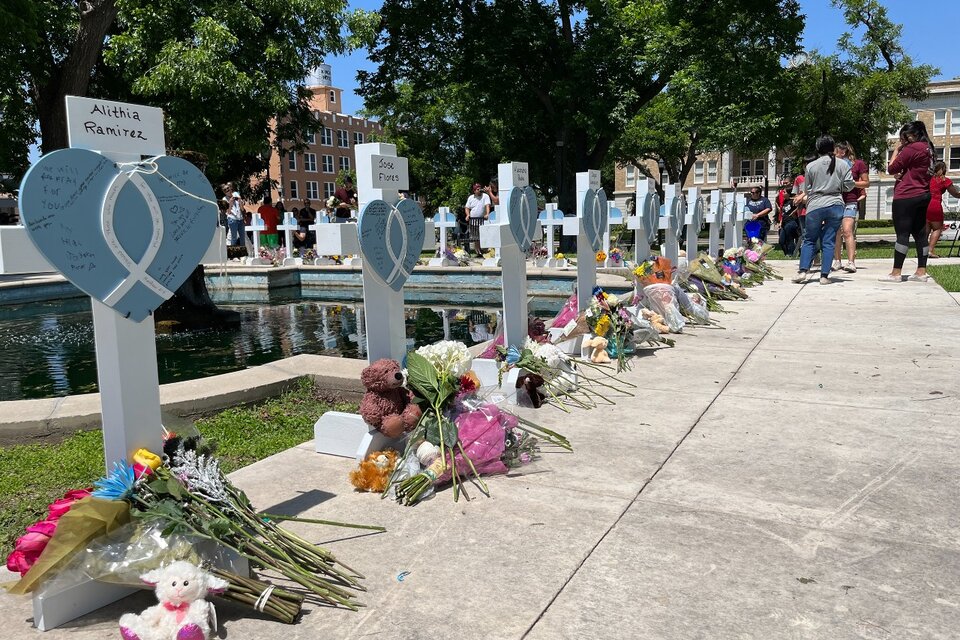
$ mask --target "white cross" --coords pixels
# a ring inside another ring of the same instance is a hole
[[[565,218],[563,222],[563,231],[564,235],[577,237],[578,258],[577,263],[577,288],[578,308],[581,312],[586,310],[593,297],[593,290],[596,285],[597,262],[593,253],[593,245],[583,218],[595,215],[595,211],[586,211],[583,206],[588,190],[598,191],[600,187],[600,173],[597,169],[576,173],[576,192],[577,216]],[[596,206],[600,206],[600,202],[595,202]]]
[[[607,202],[608,212],[607,227],[604,233],[603,244],[603,250],[607,257],[604,262],[604,267],[619,266],[623,266],[621,262],[615,262],[610,255],[611,247],[611,228],[618,225],[623,224],[624,220],[623,213],[619,208],[615,207],[613,201]]]
[[[699,233],[704,222],[704,204],[701,197],[701,191],[700,187],[688,187],[686,197],[686,214],[685,218],[686,230],[686,253],[688,261],[694,260],[697,256],[699,248]]]
[[[745,221],[751,214],[747,208],[747,193],[738,193],[735,198],[736,208],[735,206],[736,217],[734,224],[735,247],[740,247],[743,243],[743,229]]]
[[[260,258],[260,234],[266,230],[265,224],[259,213],[254,212],[251,217],[251,223],[247,225],[245,230],[253,232],[253,256],[247,257],[246,264],[251,265],[271,265],[272,263],[266,260]]]
[[[660,205],[659,197],[656,191],[654,179],[649,178],[637,180],[636,187],[634,215],[627,219],[627,228],[633,230],[635,234],[634,251],[634,259],[638,263],[650,256],[650,243],[656,238],[657,234]]]
[[[555,250],[554,252],[555,232],[556,228],[562,228],[564,213],[557,209],[557,204],[553,203],[546,203],[544,211],[539,214],[538,218],[545,235],[545,239],[547,252],[547,262],[548,266],[563,266],[567,263],[565,259],[562,261],[564,265],[553,264],[548,261],[554,260]]]
[[[705,218],[705,222],[709,225],[709,232],[708,255],[715,260],[719,254],[720,242],[720,229],[722,226],[722,191],[718,189],[711,190],[709,205]]]
[[[292,253],[293,249],[292,234],[299,229],[299,221],[293,216],[292,212],[285,212],[282,224],[277,226],[278,231],[284,231],[285,256],[284,265],[302,264],[302,259],[294,259]]]
[[[456,218],[450,211],[449,207],[439,207],[438,212],[433,219],[435,226],[439,228],[439,256],[429,259],[429,266],[453,266],[452,262],[446,258],[447,242],[447,230],[457,227],[457,222]]]
[[[659,229],[665,231],[665,239],[661,253],[670,261],[672,266],[677,266],[679,255],[678,231],[683,226],[684,208],[682,195],[679,184],[664,185],[664,204],[662,213],[659,219]]]

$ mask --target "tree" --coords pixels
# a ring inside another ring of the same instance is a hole
[[[298,143],[315,124],[307,104],[303,80],[329,53],[340,53],[372,33],[372,16],[362,12],[346,13],[344,0],[302,0],[296,3],[267,0],[47,0],[40,2],[13,0],[15,6],[0,16],[15,19],[23,34],[6,32],[0,51],[12,56],[19,72],[14,81],[0,85],[0,127],[18,130],[21,135],[3,141],[11,151],[5,171],[22,175],[27,146],[35,137],[22,132],[39,130],[44,153],[67,146],[64,96],[93,94],[97,97],[146,103],[164,109],[168,149],[202,158],[207,176],[216,184],[228,181],[243,183],[247,176],[265,167],[270,118],[277,118],[277,141]]]
[[[694,61],[712,55],[749,59],[757,42],[777,42],[798,31],[802,22],[796,0],[592,0],[587,2],[502,0],[493,3],[477,0],[450,3],[439,0],[385,0],[377,45],[370,50],[371,59],[379,65],[376,71],[359,74],[367,109],[381,118],[388,130],[407,145],[411,156],[427,158],[443,143],[442,162],[452,162],[436,175],[459,175],[471,163],[489,172],[499,160],[522,160],[530,163],[531,179],[548,195],[561,194],[561,208],[573,209],[573,173],[602,166],[627,123]],[[434,126],[428,134],[412,130],[411,126]]]
[[[901,26],[890,21],[885,8],[876,0],[833,0],[833,5],[842,11],[849,28],[863,31],[858,39],[851,30],[839,38],[838,53],[829,56],[813,52],[791,71],[794,94],[788,104],[792,106],[788,116],[789,127],[784,131],[784,142],[793,146],[799,156],[813,155],[815,138],[824,134],[851,142],[865,162],[879,169],[886,165],[887,135],[909,120],[909,113],[902,99],[922,100],[926,95],[928,82],[939,70],[929,65],[915,65],[900,44]]]

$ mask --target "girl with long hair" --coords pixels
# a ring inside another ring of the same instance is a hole
[[[899,282],[903,280],[902,269],[909,248],[910,236],[915,239],[918,265],[916,272],[907,279],[926,283],[930,279],[926,272],[926,265],[929,252],[926,229],[926,213],[931,199],[930,184],[934,163],[934,150],[923,121],[914,121],[904,125],[900,131],[900,139],[894,151],[887,169],[888,174],[900,176],[895,184],[892,211],[893,222],[897,237],[894,249],[894,262],[892,272],[878,279],[887,282]]]
[[[856,273],[855,259],[856,251],[856,223],[859,212],[859,202],[864,196],[865,191],[869,186],[869,169],[862,159],[857,158],[853,146],[848,142],[839,142],[836,146],[836,156],[850,166],[855,188],[843,194],[844,208],[841,228],[838,232],[835,245],[833,270],[842,269],[849,273]],[[846,246],[847,258],[846,266],[841,264],[841,236]]]
[[[943,161],[937,161],[934,165],[934,174],[930,181],[930,192],[931,198],[927,209],[926,218],[929,231],[928,241],[929,245],[929,258],[940,258],[935,252],[937,243],[941,235],[944,223],[944,214],[942,202],[943,193],[948,192],[955,197],[960,198],[960,191],[949,178],[945,175],[947,170],[946,165]]]
[[[816,150],[819,157],[806,165],[803,193],[797,196],[797,203],[806,202],[805,234],[802,247],[798,274],[792,281],[799,284],[805,283],[816,252],[818,239],[822,248],[820,284],[829,284],[830,258],[834,252],[834,245],[843,215],[844,205],[842,194],[854,189],[854,182],[849,164],[843,161],[838,162],[835,153],[835,142],[831,136],[825,135],[816,140]]]

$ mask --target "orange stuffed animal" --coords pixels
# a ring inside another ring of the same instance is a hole
[[[354,487],[361,491],[382,493],[386,488],[398,458],[398,453],[393,450],[384,450],[370,453],[360,464],[356,470],[350,472],[350,480]]]

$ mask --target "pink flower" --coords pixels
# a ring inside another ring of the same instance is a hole
[[[69,492],[62,498],[49,505],[48,510],[50,520],[57,520],[72,507],[75,502],[89,495],[89,491],[84,488],[79,490],[73,490]]]
[[[14,551],[7,558],[7,568],[12,571],[18,571],[22,576],[26,574],[40,556],[51,538],[52,532],[48,535],[38,530],[32,531],[35,527],[50,531],[50,526],[56,527],[55,523],[44,521],[31,526],[26,534],[17,540]]]
[[[29,533],[39,533],[47,536],[52,537],[57,527],[58,522],[53,520],[43,520],[35,523],[27,527],[26,531]]]

